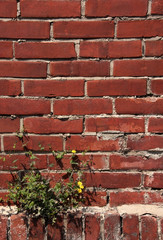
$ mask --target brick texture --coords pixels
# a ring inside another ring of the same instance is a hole
[[[122,239],[127,240],[163,240],[163,217],[161,211],[163,199],[163,84],[163,0],[0,0],[0,198],[7,199],[8,181],[12,180],[11,172],[16,172],[24,169],[29,169],[33,160],[27,155],[27,151],[33,151],[36,155],[35,164],[44,177],[48,178],[52,187],[59,181],[64,178],[65,172],[72,167],[70,161],[70,151],[76,150],[81,163],[88,163],[88,168],[84,168],[85,190],[83,194],[85,201],[81,204],[81,208],[66,215],[60,215],[54,225],[49,223],[45,226],[40,219],[31,219],[28,215],[4,213],[7,203],[0,202],[0,239],[43,240],[95,240],[99,239],[112,240]],[[67,151],[62,160],[57,162],[53,151]]]

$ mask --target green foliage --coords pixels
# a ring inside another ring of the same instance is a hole
[[[84,202],[84,186],[82,178],[84,164],[80,162],[74,149],[71,153],[70,160],[71,168],[67,169],[65,173],[66,180],[61,180],[52,188],[50,184],[50,179],[45,179],[41,174],[35,167],[35,161],[30,164],[30,169],[28,170],[25,169],[12,174],[13,180],[9,185],[8,201],[12,201],[18,207],[18,211],[24,211],[29,214],[33,217],[42,217],[46,222],[50,222],[55,223],[56,218],[58,214],[64,213],[70,208],[74,207],[78,207],[79,203]],[[66,152],[57,152],[57,153],[53,151],[54,159],[56,161],[61,161],[64,156]],[[26,154],[30,159],[34,160],[37,158],[31,151],[26,152]],[[41,151],[43,148],[41,145]],[[13,163],[16,163],[15,159]]]

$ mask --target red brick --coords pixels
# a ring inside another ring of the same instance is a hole
[[[129,240],[139,240],[139,220],[138,216],[134,215],[129,215],[127,214],[123,216],[123,233],[124,239]]]
[[[23,77],[27,78],[31,77],[35,78],[42,77],[46,77],[47,75],[47,64],[42,62],[31,62],[5,61],[1,61],[0,64],[0,77]]]
[[[54,103],[54,114],[57,115],[82,115],[99,114],[106,113],[111,114],[112,112],[112,103],[110,99],[66,99],[62,100],[56,100]]]
[[[78,136],[72,136],[69,138],[67,138],[66,144],[66,148],[67,150],[72,149],[70,150],[75,149],[81,151],[89,150],[92,151],[115,151],[120,149],[119,140],[107,140],[97,139],[97,137],[95,136],[84,136],[86,137]]]
[[[47,59],[62,58],[71,58],[76,57],[74,43],[66,42],[68,43],[62,42],[53,43],[45,42],[30,42],[26,43],[16,43],[15,46],[15,57],[17,58],[24,59],[29,58],[36,59],[36,58],[40,59],[44,59],[49,58]]]
[[[100,237],[100,216],[99,214],[95,214],[93,215],[89,214],[89,215],[87,214],[85,218],[85,240],[99,239]]]
[[[142,216],[141,219],[141,226],[142,234],[141,232],[142,238],[140,239],[145,240],[157,240],[159,239],[158,235],[158,231],[157,220],[155,217],[149,216]]]
[[[107,205],[107,197],[106,192],[96,191],[91,191],[87,190],[84,194],[85,200],[83,205],[86,206],[94,206],[103,207]]]
[[[64,228],[63,221],[63,217],[59,216],[57,219],[55,224],[53,225],[48,224],[47,229],[47,240],[60,240],[64,239]]]
[[[77,158],[80,162],[84,162],[89,164],[89,168],[94,169],[107,169],[109,164],[108,156],[103,154],[85,154],[85,155],[78,153]],[[55,157],[52,155],[50,155],[49,158],[49,165],[53,164],[53,166],[49,168],[52,170],[59,170],[63,169],[65,170],[71,167],[70,160],[70,155],[65,155],[62,160],[61,162],[56,161]]]
[[[53,32],[54,38],[68,39],[83,38],[101,38],[114,37],[114,22],[112,21],[58,21],[53,24]]]
[[[103,42],[105,41],[96,42],[84,41],[80,43],[80,56],[83,57],[88,57],[103,58],[107,58],[108,56],[108,42]]]
[[[129,96],[138,95],[136,96],[146,95],[146,80],[144,79],[116,79],[112,80],[98,80],[88,81],[87,84],[87,88],[88,96],[127,96],[125,95]]]
[[[67,61],[61,61],[59,62],[51,62],[50,65],[50,72],[52,76],[82,76],[86,77],[86,76],[90,77],[97,76],[108,76],[110,75],[109,70],[110,72],[110,62],[108,61],[71,61],[73,62]]]
[[[154,14],[159,15],[163,14],[163,1],[161,0],[153,0],[152,3],[151,13]]]
[[[151,150],[156,151],[160,149],[163,149],[163,137],[159,136],[146,136],[138,137],[132,136],[134,137],[128,137],[127,145],[129,149],[141,151],[147,150]]]
[[[31,219],[30,224],[29,239],[30,240],[44,240],[45,234],[45,226],[43,224],[42,219]]]
[[[116,60],[114,63],[114,68],[113,72],[114,76],[153,76],[159,76],[163,75],[163,61],[162,59],[158,59],[156,60]]]
[[[10,18],[15,18],[17,15],[17,1],[15,0],[1,0],[0,3],[0,17],[8,18],[12,17]]]
[[[82,239],[82,214],[78,213],[79,214],[69,214],[68,217],[67,222],[68,220],[67,225],[67,240],[71,240]]]
[[[11,216],[10,233],[12,240],[26,240],[27,238],[27,220],[26,216],[22,214],[17,214],[19,215],[13,215]]]
[[[159,98],[150,98],[132,99],[128,99],[122,98],[124,99],[117,99],[116,102],[116,109],[117,113],[122,114],[163,114],[163,99]]]
[[[7,202],[6,202],[8,198],[7,194],[8,196],[8,191],[6,190],[7,191],[1,190],[4,192],[0,192],[0,199],[1,197],[4,201],[5,202],[1,202],[0,205],[1,206],[8,206]],[[5,227],[1,233],[1,217],[0,219],[0,236],[4,236],[2,235],[7,233],[6,232],[5,229]],[[6,236],[6,234],[5,236],[5,238],[2,238],[2,240],[6,240]],[[10,203],[11,205],[11,202]]]
[[[28,81],[24,81],[24,94],[27,96],[43,96],[47,97],[64,96],[66,97],[71,96],[83,96],[84,94],[84,81],[82,80],[64,80],[60,81],[54,80],[30,80],[26,80]]]
[[[156,56],[161,57],[163,54],[163,41],[161,40],[157,40],[159,41],[146,41],[145,54],[147,56],[154,56],[154,57]]]
[[[154,94],[158,94],[162,95],[163,93],[163,80],[161,79],[157,79],[159,80],[152,80],[151,83],[151,89]]]
[[[112,189],[121,188],[139,187],[139,186],[141,182],[141,176],[138,172],[137,174],[133,173],[118,173],[103,172],[99,173],[86,173],[84,174],[84,178],[86,182],[86,186],[89,187],[99,187]]]
[[[148,158],[140,156],[127,156],[119,155],[115,154],[110,156],[110,169],[117,170],[127,170],[131,169],[142,170],[163,170],[163,157],[153,158],[152,157]]]
[[[162,189],[163,187],[163,174],[161,173],[155,173],[151,175],[145,175],[144,182],[144,186],[147,187]]]
[[[0,95],[3,96],[16,96],[21,94],[21,82],[18,80],[0,80],[0,87],[1,85],[0,91]]]
[[[135,38],[146,37],[154,37],[159,36],[161,37],[163,33],[163,20],[136,20],[134,21],[124,21],[118,22],[117,33],[117,37],[120,38],[131,38],[137,37]]]
[[[8,183],[12,181],[13,179],[11,174],[9,173],[2,173],[1,171],[0,176],[0,189],[8,189]]]
[[[23,151],[25,150],[23,146],[25,145],[25,147],[29,150],[41,151],[40,147],[39,146],[40,144],[43,148],[44,146],[44,151],[54,150],[61,151],[63,150],[62,142],[62,138],[58,136],[36,136],[24,137],[22,142],[20,139],[19,141],[18,137],[14,136],[4,136],[4,149],[7,151]],[[13,147],[15,144],[15,149],[13,149]]]
[[[80,17],[81,7],[80,8],[81,5],[80,0],[68,0],[63,1],[57,0],[46,0],[48,1],[40,0],[22,0],[20,1],[21,9],[21,15],[22,17],[41,18],[56,18],[75,17]]]
[[[6,240],[7,238],[7,224],[8,218],[5,216],[0,216],[0,232],[1,240]]]
[[[144,119],[142,118],[87,118],[85,123],[86,125],[86,132],[93,132],[112,131],[118,131],[122,132],[133,133],[144,132],[145,130],[144,124],[145,126]]]
[[[24,121],[24,126],[26,131],[30,133],[44,133],[48,134],[53,133],[82,133],[83,129],[83,119],[71,120],[63,121],[59,119],[47,118],[42,117],[38,118],[26,118]]]
[[[0,38],[17,39],[48,39],[50,35],[50,26],[49,22],[45,22],[27,21],[0,21]]]
[[[142,56],[141,41],[139,40],[137,41],[115,41],[109,42],[108,54],[109,58],[117,58],[134,57],[140,57]],[[121,0],[119,1],[123,2]],[[130,1],[131,3],[131,0]]]
[[[0,42],[0,58],[12,58],[13,57],[12,42],[2,41],[4,42]],[[0,9],[1,11],[1,7],[0,5]],[[1,6],[1,1],[0,4]]]
[[[149,119],[148,131],[150,132],[157,133],[163,133],[163,118],[153,118],[155,117]]]
[[[13,115],[11,114],[18,115],[30,115],[46,114],[50,113],[50,102],[46,100],[42,100],[24,99],[2,98],[0,100],[0,114],[9,115]]]
[[[94,17],[117,16],[146,16],[147,12],[147,0],[123,0],[125,1],[117,0],[102,0],[104,1],[98,0],[89,0],[87,1],[86,2],[86,16],[90,17]]]
[[[36,159],[29,159],[31,158],[25,155],[12,154],[14,155],[9,154],[11,155],[0,155],[0,169],[1,171],[18,170],[23,170],[25,166],[25,169],[29,169],[31,168],[30,165],[33,161],[35,161],[35,167],[38,169],[47,169],[47,159],[46,155],[42,155],[34,154],[36,157]],[[5,158],[5,161],[2,160]]]
[[[108,213],[106,212],[104,216],[104,239],[109,240],[109,239],[114,240],[120,239],[120,216],[117,214],[111,213],[113,212],[108,212]]]
[[[124,192],[111,192],[110,195],[110,206],[113,207],[121,205],[138,204],[154,204],[163,203],[163,197],[161,193],[162,192],[130,192],[126,191]]]
[[[8,132],[12,132],[10,133],[14,132],[18,132],[20,128],[20,120],[18,119],[2,118],[0,120],[0,131],[1,133]]]

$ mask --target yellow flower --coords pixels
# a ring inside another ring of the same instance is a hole
[[[81,193],[82,191],[82,189],[78,188],[78,193]]]
[[[82,182],[81,181],[77,181],[79,182],[77,183],[80,189],[83,189],[84,187]]]
[[[76,152],[76,150],[72,150],[72,153],[75,154]]]

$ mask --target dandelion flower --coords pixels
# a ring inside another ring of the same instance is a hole
[[[76,152],[76,150],[72,150],[72,153],[75,154]]]

